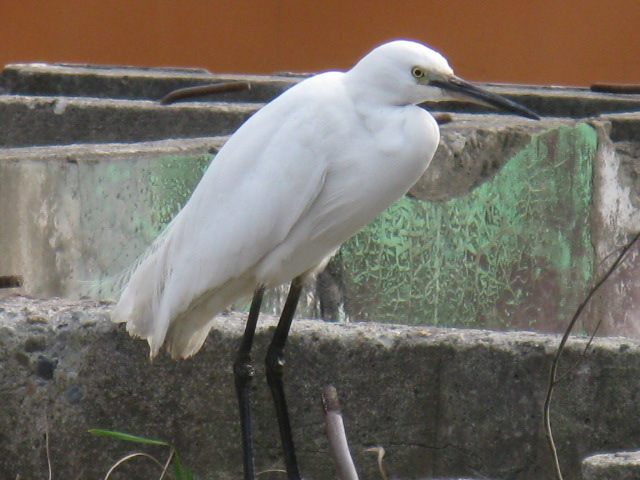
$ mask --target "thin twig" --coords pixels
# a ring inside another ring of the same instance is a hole
[[[251,89],[250,83],[245,81],[236,81],[232,82],[228,82],[183,88],[172,91],[160,100],[160,104],[167,105],[189,98],[200,97],[207,95],[247,90]]]
[[[49,430],[48,409],[45,412],[45,448],[47,460],[48,468],[48,480],[53,480],[52,466],[50,450],[49,441]]]
[[[323,390],[322,397],[328,438],[336,465],[337,475],[339,480],[358,480],[358,475],[352,458],[350,453],[345,431],[342,415],[338,399],[337,390],[332,386],[328,386]]]
[[[176,452],[174,448],[173,447],[170,449],[170,453],[167,460],[165,464],[159,480],[163,480],[167,471]]]
[[[555,382],[557,384],[563,381],[577,369],[585,358],[588,351],[602,323],[602,317],[600,317],[597,322],[594,329],[589,338],[580,356],[576,362],[565,372],[556,379]]]
[[[383,480],[388,480],[389,477],[384,466],[383,460],[385,455],[385,449],[381,446],[376,447],[372,447],[365,450],[365,452],[370,452],[377,453],[377,460],[379,471]]]
[[[287,474],[286,470],[280,469],[267,469],[269,470],[264,470],[257,473],[256,472],[256,477],[266,474],[271,473],[281,473],[285,475]]]
[[[74,480],[81,480],[83,476],[86,469],[86,468],[87,467],[83,466],[79,473],[75,478]]]
[[[108,480],[112,473],[120,466],[124,463],[134,458],[138,457],[142,457],[147,458],[151,460],[162,469],[164,469],[164,466],[157,459],[150,455],[145,453],[140,452],[136,452],[125,456],[118,460],[109,470],[105,476],[103,480]]]
[[[594,295],[625,259],[627,253],[640,238],[640,232],[638,232],[630,242],[622,248],[617,258],[608,270],[590,290],[583,302],[579,305],[564,334],[557,350],[551,366],[548,388],[543,409],[544,424],[547,441],[553,458],[555,471],[557,480],[563,480],[556,448],[552,432],[550,418],[550,408],[554,387],[579,365],[585,355],[587,350],[591,344],[602,321],[598,322],[580,358],[572,368],[558,379],[557,375],[560,359],[572,330],[584,309]]]

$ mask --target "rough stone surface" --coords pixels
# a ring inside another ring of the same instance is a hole
[[[0,76],[0,84],[7,93],[19,95],[66,96],[84,96],[88,97],[151,100],[158,100],[175,89],[213,83],[232,81],[249,81],[252,89],[215,95],[217,101],[265,103],[300,80],[295,76],[273,76],[213,74],[203,69],[159,68],[142,68],[118,66],[29,64],[11,64],[5,66]]]
[[[412,323],[428,317],[435,325],[455,320],[457,325],[489,325],[487,318],[515,325],[529,325],[534,321],[553,324],[553,319],[567,316],[573,307],[563,286],[549,290],[542,308],[532,307],[526,299],[535,294],[538,282],[512,288],[508,281],[520,282],[520,270],[537,271],[513,255],[513,246],[531,244],[531,249],[544,249],[549,257],[559,257],[568,249],[576,259],[546,275],[563,285],[567,274],[583,283],[590,277],[581,270],[569,270],[592,260],[583,245],[563,239],[579,238],[587,227],[571,219],[588,217],[572,198],[582,198],[580,189],[554,189],[556,177],[585,176],[574,164],[591,163],[591,159],[572,155],[582,140],[574,121],[551,119],[536,123],[501,115],[454,115],[452,122],[443,127],[443,144],[427,174],[409,193],[415,198],[441,201],[438,205],[412,201],[395,206],[342,251],[343,274],[331,280],[346,287],[345,311],[354,318],[374,318],[394,321],[399,315]],[[6,226],[0,236],[9,253],[0,259],[0,271],[24,275],[23,292],[36,295],[76,297],[95,293],[95,284],[128,268],[185,202],[223,138],[124,144],[17,148],[0,150],[0,186],[13,201],[0,205],[0,218]],[[465,244],[462,254],[457,250],[448,265],[459,273],[435,285],[423,271],[438,271],[437,260],[452,254],[450,245]],[[434,286],[459,298],[455,311],[440,308],[439,291],[432,295]],[[307,315],[317,315],[317,298],[328,298],[312,291],[305,311]],[[282,294],[270,296],[265,306],[278,312]],[[478,277],[478,262],[469,252],[491,260]],[[530,228],[534,225],[550,225],[563,234],[544,235],[548,229]],[[468,290],[468,278],[492,290]],[[475,195],[449,203],[444,202],[473,190]],[[385,277],[366,278],[366,272],[392,275],[392,281]],[[383,237],[379,222],[394,224]],[[507,161],[517,155],[509,172],[502,168]],[[554,208],[539,208],[542,196],[548,207],[555,198]],[[395,298],[406,299],[409,303],[394,305]],[[503,303],[508,316],[496,313]],[[487,221],[486,211],[493,211],[490,223],[482,227]],[[421,294],[413,300],[407,289]],[[561,301],[568,306],[557,314]],[[405,268],[412,259],[416,268]],[[547,167],[551,163],[560,165],[554,170]],[[363,245],[354,252],[353,245]]]
[[[97,144],[0,149],[0,188],[11,201],[0,204],[0,219],[5,228],[0,233],[0,241],[11,253],[0,258],[0,271],[20,273],[26,278],[23,292],[36,295],[78,296],[89,293],[91,285],[87,281],[98,281],[121,271],[131,264],[184,203],[214,154],[224,141],[221,136],[208,139],[183,139],[142,143]],[[459,196],[493,177],[512,152],[521,147],[532,135],[563,123],[552,120],[536,123],[499,116],[454,116],[453,123],[444,127],[443,146],[428,173],[411,191],[412,196],[423,199],[441,199]],[[148,106],[149,132],[154,130],[154,108]],[[93,128],[104,128],[99,116],[86,122]],[[214,121],[210,130],[223,134],[227,130]],[[67,125],[74,130],[77,119],[68,119]],[[131,132],[122,142],[137,135]],[[125,132],[128,123],[118,127]]]
[[[74,97],[57,97],[0,95],[0,123],[3,127],[0,131],[0,147],[6,148],[45,145],[55,145],[140,142],[174,138],[189,138],[232,134],[258,108],[258,104],[228,103],[224,102],[206,103],[189,103],[164,106],[152,101],[103,99]]]
[[[593,128],[585,123],[566,122],[555,124],[546,120],[528,127],[512,128],[523,135],[511,134],[509,125],[494,130],[488,117],[483,115],[474,125],[477,130],[453,128],[444,132],[445,138],[439,152],[454,152],[445,163],[427,171],[420,184],[435,177],[453,191],[470,177],[482,183],[462,197],[434,203],[400,200],[344,245],[334,262],[342,262],[342,275],[348,312],[353,318],[416,323],[426,318],[434,325],[533,328],[549,332],[563,328],[591,284],[594,258],[590,223],[593,170],[598,146],[598,138]],[[519,151],[510,154],[501,147],[511,140]],[[543,132],[534,133],[539,126],[544,128]],[[476,141],[484,138],[484,146]]]
[[[499,333],[477,330],[455,330],[362,323],[346,325],[300,320],[295,322],[288,347],[288,367],[285,375],[293,425],[304,478],[321,479],[335,476],[325,436],[319,395],[324,385],[335,384],[343,407],[348,436],[362,478],[377,478],[375,458],[362,450],[380,444],[387,450],[387,468],[399,478],[454,477],[536,479],[551,477],[550,460],[541,426],[541,410],[550,362],[559,338],[531,333]],[[12,296],[0,301],[0,478],[41,478],[47,473],[44,435],[47,431],[55,478],[100,478],[117,458],[136,447],[85,433],[90,428],[112,429],[172,442],[201,479],[237,478],[240,474],[239,436],[231,364],[244,323],[244,314],[220,316],[203,350],[191,360],[175,362],[163,356],[150,364],[146,343],[130,338],[122,328],[108,322],[110,304],[85,301],[38,300]],[[624,339],[599,339],[577,370],[555,391],[552,420],[566,478],[579,478],[581,460],[592,452],[633,449],[640,443],[640,433],[632,420],[640,408],[640,397],[628,393],[640,390],[640,343]],[[255,387],[257,461],[259,470],[282,466],[275,425],[261,362],[274,322],[266,317],[260,324],[254,354],[257,371]],[[572,338],[563,365],[573,365],[585,343],[585,339]],[[149,478],[149,465],[138,463],[115,478]]]
[[[583,480],[637,480],[640,476],[640,451],[634,451],[632,452],[619,452],[594,455],[587,458],[583,461],[582,468]]]
[[[468,194],[475,188],[493,178],[508,161],[528,144],[533,136],[563,125],[570,125],[574,123],[565,119],[546,119],[541,122],[532,122],[518,117],[498,115],[486,115],[454,114],[451,122],[441,126],[441,140],[440,145],[425,175],[409,190],[409,195],[416,199],[430,201],[445,201]]]
[[[638,138],[640,138],[640,122],[638,118],[639,109],[633,111],[608,115],[602,115],[597,119],[611,123],[610,124],[610,134],[612,142],[638,142]]]
[[[620,141],[613,142],[611,134],[615,122],[599,120],[592,122],[598,133],[599,148],[595,162],[593,181],[593,204],[591,221],[595,253],[594,274],[599,277],[608,269],[615,258],[614,252],[631,240],[640,229],[640,182],[638,182],[640,151],[636,142]],[[602,333],[607,334],[617,333],[640,338],[640,315],[637,306],[640,301],[640,245],[630,249],[627,259],[601,289],[601,293],[593,300],[588,322],[592,328],[598,320],[602,320]],[[640,116],[636,114],[636,124],[640,126]]]
[[[0,257],[0,272],[16,272],[25,278],[22,291],[41,296],[76,296],[96,293],[96,283],[125,269],[142,253],[185,202],[224,139],[212,138],[144,143],[20,148],[0,150],[0,190],[8,201],[0,203],[0,244],[5,254]]]

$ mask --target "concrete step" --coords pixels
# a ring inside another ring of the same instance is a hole
[[[157,68],[146,68],[114,66],[52,64],[11,64],[5,66],[0,76],[0,86],[7,94],[37,96],[78,96],[138,100],[158,100],[175,89],[212,83],[240,80],[251,83],[251,90],[216,95],[217,101],[265,103],[269,101],[283,91],[300,80],[296,76],[274,76],[213,74],[203,69]]]
[[[217,95],[204,99],[228,102],[247,102],[266,103],[306,76],[287,74],[269,76],[255,75],[214,74],[201,69],[157,68],[140,68],[109,66],[54,64],[10,64],[5,67],[0,77],[0,91],[4,89],[5,93],[18,95],[73,96],[83,96],[107,98],[158,100],[174,89],[211,83],[230,81],[248,81],[251,85],[251,90]],[[640,111],[640,95],[593,92],[586,88],[563,87],[522,86],[498,84],[483,84],[487,89],[515,100],[544,116],[583,118],[596,116],[601,114]],[[493,112],[489,108],[465,102],[453,101],[433,104],[425,103],[428,109],[434,111],[449,111],[461,113],[482,113]]]
[[[211,103],[187,103],[165,106],[153,101],[136,100],[102,99],[90,97],[79,97],[0,95],[0,124],[4,126],[0,131],[0,148],[8,148],[33,146],[107,143],[127,143],[178,138],[230,135],[252,114],[259,109],[260,104],[219,102]]]
[[[636,480],[640,479],[640,451],[631,451],[627,452],[619,452],[593,455],[585,459],[582,464],[582,470],[583,480]]]
[[[545,440],[541,415],[549,367],[560,338],[529,332],[507,332],[359,323],[347,325],[296,319],[287,346],[285,378],[289,409],[303,477],[321,480],[336,478],[322,417],[320,393],[330,383],[338,389],[351,453],[363,479],[380,479],[375,456],[364,449],[381,444],[387,452],[385,465],[392,478],[420,479],[452,477],[537,480],[552,478],[550,456]],[[46,478],[47,465],[44,435],[47,431],[54,478],[102,478],[111,465],[125,454],[144,447],[88,435],[87,430],[99,427],[172,442],[199,479],[241,478],[240,440],[232,366],[247,315],[240,313],[219,316],[202,351],[192,359],[176,362],[164,355],[150,362],[146,342],[129,337],[123,326],[110,323],[111,304],[93,301],[45,300],[14,296],[0,301],[0,479]],[[608,448],[629,449],[640,444],[640,433],[634,420],[640,410],[640,396],[628,394],[640,389],[640,343],[628,339],[596,339],[590,352],[570,378],[555,389],[552,416],[556,440],[566,479],[579,479],[583,454]],[[258,325],[253,352],[256,370],[253,390],[254,430],[258,471],[282,466],[279,438],[262,361],[277,318],[263,315]],[[573,336],[563,357],[566,366],[576,363],[587,340]],[[120,478],[149,480],[149,464],[131,462]]]
[[[131,265],[167,224],[188,198],[212,158],[226,140],[225,136],[128,144],[101,144],[0,149],[0,188],[6,201],[0,204],[0,245],[9,249],[0,258],[0,272],[19,271],[25,280],[22,290],[33,295],[74,297],[99,293],[97,283],[117,274]]]

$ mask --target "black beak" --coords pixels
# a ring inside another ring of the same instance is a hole
[[[477,103],[481,103],[503,111],[524,117],[536,120],[541,119],[534,112],[523,106],[505,97],[484,90],[455,76],[451,76],[440,79],[436,79],[429,82],[429,85],[434,86],[466,98]]]

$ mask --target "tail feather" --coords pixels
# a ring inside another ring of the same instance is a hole
[[[150,354],[151,358],[155,357],[158,353],[166,332],[158,329],[158,325],[154,320],[154,307],[158,265],[157,259],[153,256],[148,258],[138,267],[121,296],[112,313],[112,320],[117,323],[126,323],[128,332],[132,335],[147,340],[151,349]]]
[[[134,336],[146,339],[149,344],[151,358],[157,356],[163,346],[174,359],[191,357],[200,350],[213,324],[215,316],[221,312],[240,297],[251,295],[256,285],[255,277],[249,274],[234,278],[203,293],[186,304],[181,306],[176,304],[176,286],[167,257],[171,250],[172,236],[163,234],[162,243],[155,243],[137,265],[121,295],[119,300],[112,313],[112,320],[117,323],[126,323],[128,332]]]
[[[190,308],[172,321],[166,336],[166,351],[175,359],[185,359],[191,357],[200,350],[205,341],[217,315],[239,298],[251,295],[255,287],[255,282],[248,277],[233,279],[221,286],[206,292],[191,304]]]
[[[200,350],[214,322],[214,317],[239,298],[251,295],[257,284],[254,265],[243,269],[241,275],[234,274],[233,269],[222,259],[217,258],[210,263],[220,267],[219,274],[209,275],[202,268],[193,275],[186,275],[184,259],[193,262],[189,254],[195,240],[187,235],[188,229],[183,228],[187,218],[182,210],[167,227],[135,265],[119,281],[124,286],[119,300],[112,313],[113,322],[127,323],[127,330],[130,334],[147,340],[150,348],[150,357],[154,359],[163,347],[174,358],[188,358]]]
[[[158,307],[167,277],[165,257],[169,242],[170,229],[172,222],[154,242],[145,253],[118,281],[122,285],[120,297],[112,313],[112,320],[116,323],[126,323],[128,331],[131,335],[148,340],[150,348],[150,357],[154,358],[158,353],[164,341],[168,325],[168,319],[164,322],[157,321]]]

